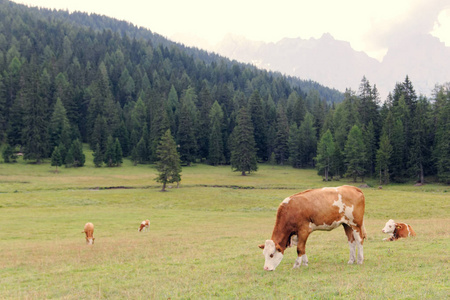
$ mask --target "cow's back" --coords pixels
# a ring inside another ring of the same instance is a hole
[[[305,219],[318,226],[325,224],[330,225],[344,217],[348,219],[349,223],[362,227],[365,207],[365,199],[361,190],[352,186],[342,186],[340,187],[326,188],[309,190],[293,195],[285,199],[282,204],[286,204],[286,209],[294,215],[296,219]]]

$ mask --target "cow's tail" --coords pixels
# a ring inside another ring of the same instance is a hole
[[[367,239],[367,234],[364,224],[364,219],[362,223],[362,229],[361,227],[362,233],[363,240]]]

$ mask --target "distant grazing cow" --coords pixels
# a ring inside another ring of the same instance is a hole
[[[84,231],[81,232],[86,234],[86,244],[89,245],[93,245],[94,243],[95,238],[93,237],[94,229],[94,225],[91,223],[89,222],[85,224]]]
[[[409,225],[405,223],[396,223],[394,220],[390,219],[385,225],[385,226],[382,230],[383,233],[387,233],[392,235],[388,238],[382,239],[385,240],[390,241],[394,241],[400,238],[404,238],[412,236],[416,236],[416,234],[410,225]]]
[[[305,245],[309,234],[316,230],[325,230],[329,231],[337,227],[342,224],[348,239],[350,250],[350,257],[349,264],[353,264],[356,259],[356,246],[358,246],[358,253],[357,264],[363,264],[363,241],[366,237],[366,233],[363,222],[365,206],[365,199],[361,190],[352,186],[342,186],[340,187],[308,190],[291,196],[287,198],[279,205],[277,213],[276,220],[271,239],[265,241],[265,244],[259,246],[263,251],[265,258],[264,270],[275,270],[283,258],[285,249],[290,246],[297,244],[297,251],[298,257],[295,262],[293,267],[298,268],[301,264],[308,265],[308,261],[305,250]]]
[[[140,232],[144,230],[144,231],[148,231],[149,229],[150,221],[148,220],[144,220],[146,221],[142,221],[138,230]]]

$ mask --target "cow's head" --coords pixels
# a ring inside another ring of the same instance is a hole
[[[279,244],[277,244],[272,240],[266,240],[264,245],[260,245],[259,247],[263,250],[263,254],[265,258],[264,270],[271,271],[275,270],[276,268],[280,263],[284,255],[282,250]]]
[[[94,243],[95,238],[93,237],[86,237],[86,244],[89,245],[93,245]]]
[[[382,230],[383,233],[393,233],[395,229],[396,223],[395,224],[394,220],[390,219],[385,225],[385,226]]]

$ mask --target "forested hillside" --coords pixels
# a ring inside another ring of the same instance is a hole
[[[341,96],[333,90],[325,89],[317,84],[261,70],[202,51],[175,44],[148,30],[102,16],[62,12],[31,8],[0,0],[0,139],[3,143],[4,161],[14,161],[14,152],[21,151],[25,159],[38,162],[51,156],[57,147],[67,166],[84,165],[78,158],[82,141],[89,143],[97,159],[112,151],[137,163],[150,163],[156,161],[156,147],[162,135],[169,129],[176,140],[181,158],[186,165],[199,160],[213,165],[230,163],[237,150],[233,145],[239,128],[244,126],[253,133],[255,157],[260,162],[271,160],[296,167],[317,167],[327,178],[347,175],[352,177],[379,176],[382,182],[399,181],[427,176],[450,182],[450,98],[448,86],[438,87],[432,101],[416,95],[408,77],[396,86],[389,101],[381,107],[376,87],[363,78],[359,92],[347,91],[341,104],[334,104]],[[120,165],[119,158],[114,165]]]

